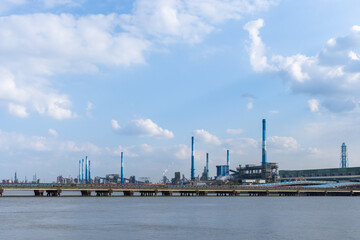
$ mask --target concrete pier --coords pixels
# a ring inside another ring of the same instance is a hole
[[[7,193],[13,191],[33,191],[35,196],[44,196],[44,191],[49,196],[58,196],[65,191],[77,191],[81,192],[81,196],[91,196],[92,191],[96,193],[94,196],[112,196],[114,192],[118,196],[150,196],[154,197],[159,195],[164,196],[217,196],[221,197],[226,196],[276,196],[288,197],[299,196],[360,196],[360,183],[355,182],[350,186],[336,188],[332,187],[289,186],[278,187],[258,186],[247,186],[239,185],[235,186],[213,185],[178,185],[146,184],[142,185],[132,184],[56,184],[53,183],[49,184],[16,184],[0,183],[0,196],[4,196],[4,190]]]

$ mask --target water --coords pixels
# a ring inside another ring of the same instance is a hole
[[[358,222],[358,217],[360,209],[360,198],[354,197],[59,197],[2,197],[0,201],[0,239],[187,239],[290,239],[359,239],[360,229]]]

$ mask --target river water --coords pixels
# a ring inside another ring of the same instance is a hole
[[[2,197],[0,201],[0,239],[168,239],[262,239],[328,239],[360,239],[359,215],[360,211],[360,198],[356,197]]]

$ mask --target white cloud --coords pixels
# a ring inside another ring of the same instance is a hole
[[[244,133],[244,130],[242,129],[228,129],[225,131],[229,134],[234,135],[238,135]]]
[[[48,131],[50,135],[57,137],[58,135],[57,131],[53,129],[50,128]]]
[[[11,103],[9,103],[8,108],[9,112],[14,115],[19,117],[24,118],[28,117],[28,114],[26,108],[24,106]]]
[[[197,43],[220,24],[227,20],[240,18],[244,15],[269,8],[275,1],[265,0],[229,0],[225,1],[215,0],[210,1],[200,0],[157,0],[151,1],[139,0],[134,3],[133,11],[128,14],[103,14],[79,16],[80,15],[41,13],[22,15],[13,15],[0,17],[0,63],[3,72],[6,71],[10,77],[10,92],[1,96],[2,101],[23,106],[28,111],[34,111],[40,114],[45,114],[57,119],[64,119],[76,116],[71,109],[71,101],[67,95],[57,93],[48,79],[57,74],[78,72],[83,73],[96,72],[102,66],[128,66],[145,63],[144,54],[160,46],[164,43],[175,42]],[[25,6],[29,4],[41,5],[46,8],[52,8],[60,5],[67,6],[73,6],[83,3],[75,0],[36,0],[32,1],[18,0],[6,0],[0,2],[0,12],[15,6]],[[3,76],[0,81],[9,81]]]
[[[321,102],[324,107],[333,112],[351,111],[357,107],[359,100],[358,93],[360,89],[360,67],[359,54],[358,50],[360,46],[360,31],[358,31],[359,26],[354,26],[346,37],[331,38],[316,55],[310,57],[302,54],[298,54],[286,57],[282,56],[272,56],[269,62],[265,52],[265,46],[262,41],[259,30],[263,25],[263,20],[260,19],[246,24],[244,28],[248,31],[251,42],[250,47],[250,61],[254,70],[261,72],[276,72],[288,82],[290,83],[291,90],[295,93],[303,93],[318,99],[317,107],[315,102],[311,100],[312,108],[310,109],[317,111]]]
[[[124,128],[121,128],[116,120],[111,120],[113,129],[119,133],[120,134],[128,135],[141,136],[153,137],[162,138],[167,138],[169,139],[174,137],[174,135],[170,130],[164,129],[160,127],[150,119],[136,119],[138,120],[133,120],[127,124]]]
[[[124,26],[131,31],[138,33],[145,33],[156,37],[158,41],[165,42],[184,41],[194,43],[201,41],[204,36],[214,30],[217,25],[232,19],[240,19],[243,15],[250,14],[254,12],[264,10],[275,3],[274,1],[264,0],[251,1],[245,0],[242,1],[238,0],[213,0],[209,1],[205,0],[155,0],[151,1],[143,0],[138,0],[135,4],[135,10],[132,15],[127,16],[128,23]]]
[[[270,69],[270,67],[267,62],[267,58],[265,55],[265,46],[262,41],[262,40],[259,35],[259,29],[263,27],[264,23],[265,22],[261,19],[257,19],[259,20],[248,22],[244,27],[244,29],[248,31],[251,42],[250,49],[249,47],[250,57],[250,61],[254,70],[259,72],[262,71]]]
[[[319,112],[319,101],[316,99],[311,99],[309,100],[308,101],[308,105],[311,112]]]
[[[214,135],[213,135],[206,131],[202,129],[198,129],[200,130],[195,130],[194,133],[196,138],[203,142],[212,144],[216,145],[220,145],[221,143],[221,141]]]
[[[113,130],[119,130],[121,128],[120,125],[119,125],[117,120],[111,120],[111,123]]]

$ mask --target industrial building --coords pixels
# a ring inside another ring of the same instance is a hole
[[[217,172],[216,179],[219,179],[226,176],[229,176],[229,169],[230,171],[229,165],[230,161],[229,163],[229,150],[227,150],[227,164],[225,165],[217,165],[216,168]]]
[[[278,165],[279,164],[275,163],[267,162],[266,143],[266,121],[264,118],[262,121],[262,161],[261,165],[257,165],[249,164],[245,165],[244,167],[240,165],[236,169],[236,171],[230,170],[232,173],[232,179],[239,183],[258,182],[262,180],[266,182],[275,182],[279,180]]]
[[[349,167],[347,168],[337,168],[319,169],[297,170],[280,170],[279,172],[281,181],[298,180],[320,180],[339,181],[348,180],[346,181],[353,180],[360,180],[360,167]]]
[[[281,181],[296,180],[318,180],[339,181],[350,181],[348,180],[356,181],[360,181],[360,167],[348,167],[348,162],[347,147],[345,143],[342,143],[341,147],[340,168],[315,169],[299,170],[280,170],[279,172]]]

